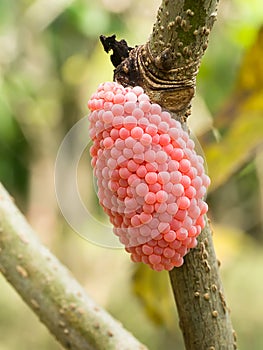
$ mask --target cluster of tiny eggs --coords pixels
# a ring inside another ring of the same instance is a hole
[[[205,174],[203,158],[196,153],[194,142],[182,128],[179,122],[173,119],[170,113],[163,110],[158,104],[152,103],[141,87],[126,87],[114,82],[107,82],[100,85],[97,91],[88,102],[88,106],[91,111],[89,118],[90,124],[89,134],[94,143],[90,150],[95,176],[97,180],[99,201],[114,227],[114,232],[130,254],[132,261],[145,263],[155,270],[170,270],[183,264],[183,258],[190,249],[196,246],[198,236],[205,225],[204,216],[208,209],[207,205],[203,199],[210,182],[209,177]]]

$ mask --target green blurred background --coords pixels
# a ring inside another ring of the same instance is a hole
[[[116,34],[118,39],[125,38],[130,46],[144,43],[150,34],[160,0],[35,0],[0,0],[0,179],[15,199],[18,205],[42,240],[74,274],[94,299],[108,310],[152,350],[165,349],[184,349],[176,315],[165,273],[153,273],[147,268],[132,264],[124,250],[102,248],[85,241],[72,231],[59,211],[56,201],[54,183],[54,166],[58,148],[67,131],[80,119],[88,113],[86,105],[89,97],[99,83],[112,79],[112,68],[109,58],[103,51],[98,39],[100,34],[109,35]],[[263,56],[263,8],[261,0],[220,0],[218,19],[211,36],[209,48],[203,60],[197,83],[197,94],[193,104],[193,113],[190,119],[190,126],[198,138],[205,154],[212,183],[208,197],[210,209],[209,215],[213,223],[216,250],[222,263],[221,271],[228,302],[231,308],[234,327],[238,335],[239,349],[263,350],[263,236],[262,229],[263,209],[262,205],[263,193]],[[0,275],[0,350],[56,350],[61,348]],[[88,151],[83,156],[79,165],[78,176],[82,195],[88,208],[92,208],[97,221],[105,219],[98,205],[92,183]],[[101,226],[90,223],[90,230],[102,230]]]

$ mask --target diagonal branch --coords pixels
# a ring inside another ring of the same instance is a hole
[[[146,350],[148,349],[137,340],[103,309],[87,296],[84,290],[70,274],[68,270],[40,243],[29,225],[14,204],[12,200],[0,183],[0,270],[6,278],[13,286],[24,300],[57,339],[66,349],[83,350]]]

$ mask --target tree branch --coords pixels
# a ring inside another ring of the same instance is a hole
[[[13,286],[24,300],[57,339],[66,349],[83,350],[147,350],[147,348],[138,341],[104,310],[86,295],[84,290],[70,274],[68,270],[43,246],[39,242],[26,220],[18,210],[10,197],[0,183],[0,270],[6,278]]]
[[[208,37],[211,29],[216,19],[216,15],[217,5],[219,0],[163,0],[158,12],[156,23],[154,25],[152,34],[149,40],[145,45],[139,46],[130,51],[130,55],[115,70],[114,79],[124,85],[140,85],[150,97],[151,101],[158,103],[167,109],[178,114],[179,120],[187,112],[191,100],[194,95],[195,90],[196,78],[201,59],[208,45]]]
[[[198,238],[198,246],[190,251],[185,257],[185,261],[182,267],[173,269],[170,273],[170,278],[177,307],[180,321],[180,326],[183,333],[186,349],[202,349],[213,350],[218,349],[227,350],[236,348],[236,336],[231,323],[229,308],[227,306],[222,283],[218,272],[219,263],[216,258],[212,238],[212,232],[209,220],[205,228]]]
[[[147,43],[130,51],[128,58],[124,59],[116,69],[114,76],[117,81],[125,85],[141,85],[149,96],[152,102],[159,103],[162,107],[174,112],[174,116],[184,124],[190,112],[190,104],[195,92],[196,78],[201,59],[207,47],[209,34],[215,20],[218,0],[163,0],[158,12],[157,19],[151,37]],[[170,277],[185,343],[187,350],[200,349],[214,350],[219,349],[234,349],[236,345],[235,335],[233,331],[220,277],[212,240],[212,233],[211,228],[208,224],[198,239],[198,246],[189,252],[182,267],[173,269],[170,273]]]

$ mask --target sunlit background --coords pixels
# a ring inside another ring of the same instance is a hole
[[[72,272],[93,298],[110,312],[152,350],[184,349],[176,314],[165,273],[157,273],[131,263],[127,254],[121,249],[110,249],[97,246],[79,237],[69,226],[59,211],[56,200],[54,184],[54,166],[57,152],[63,138],[74,124],[88,113],[86,104],[90,96],[100,82],[112,80],[112,67],[108,56],[103,51],[98,39],[100,34],[109,35],[116,34],[118,39],[125,38],[130,46],[144,43],[150,34],[160,0],[20,0],[1,0],[0,5],[0,178],[42,240]],[[262,229],[263,209],[262,205],[263,193],[263,31],[263,8],[261,0],[221,0],[218,19],[211,35],[210,44],[201,66],[190,125],[202,145],[212,182],[208,198],[217,254],[222,263],[221,271],[228,302],[231,308],[234,327],[238,335],[239,349],[259,350],[263,348],[263,236]],[[56,350],[61,348],[4,279],[0,275],[0,350]],[[107,222],[97,201],[93,183],[88,150],[83,153],[78,170],[79,189],[84,202],[96,220],[91,221],[88,226],[93,233],[104,229],[97,221]],[[74,202],[69,204],[74,210]]]

